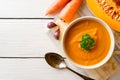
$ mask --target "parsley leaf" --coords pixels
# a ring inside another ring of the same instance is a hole
[[[95,47],[95,40],[92,38],[91,37],[89,34],[86,34],[82,36],[82,41],[81,39],[80,44],[81,48],[82,48],[87,51],[88,51],[93,48]]]

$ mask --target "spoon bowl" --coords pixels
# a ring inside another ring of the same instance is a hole
[[[61,55],[51,52],[52,53],[48,53],[45,55],[45,59],[50,66],[58,69],[65,68],[66,68],[66,64],[63,57]]]
[[[60,55],[56,53],[53,52],[49,52],[45,54],[45,59],[46,61],[51,67],[59,69],[64,69],[65,68],[73,72],[81,77],[85,80],[95,80],[91,78],[81,74],[73,70],[67,66],[65,62],[63,57]]]

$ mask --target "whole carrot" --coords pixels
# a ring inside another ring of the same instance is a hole
[[[66,22],[70,22],[72,20],[76,13],[82,1],[83,0],[71,0],[63,9],[60,13],[59,15],[59,19],[60,18]]]
[[[53,2],[48,8],[46,12],[46,15],[54,14],[55,13],[61,8],[65,6],[70,0],[54,0]]]

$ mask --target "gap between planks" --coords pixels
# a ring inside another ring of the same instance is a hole
[[[32,18],[28,17],[30,18],[24,17],[17,17],[15,18],[11,17],[7,18],[3,17],[0,17],[0,19],[7,20],[7,19],[14,20],[53,20],[55,18],[43,18],[45,17],[41,18]]]
[[[0,59],[44,59],[46,57],[0,57]],[[66,57],[62,57],[65,59],[66,59]]]

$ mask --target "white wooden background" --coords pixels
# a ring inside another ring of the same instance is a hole
[[[53,21],[54,20],[49,17],[49,20],[48,17],[44,15],[46,10],[48,6],[53,0],[0,0],[0,80],[82,80],[80,77],[65,69],[66,70],[59,70],[51,68],[45,61],[44,58],[45,53],[50,51],[57,52],[62,55],[64,56],[65,55],[61,52],[60,45],[59,41],[57,41],[52,37],[51,33],[47,27],[46,26],[49,21]],[[66,60],[66,61],[70,67],[79,72],[85,74],[83,70],[74,66],[71,64]],[[86,15],[90,12],[83,6],[82,14],[80,15]],[[110,79],[111,80],[119,80],[120,77],[116,77],[120,74],[117,74]],[[32,18],[30,19],[26,19],[28,18]],[[36,19],[32,19],[33,18],[37,18]],[[86,12],[87,10],[87,14]]]

